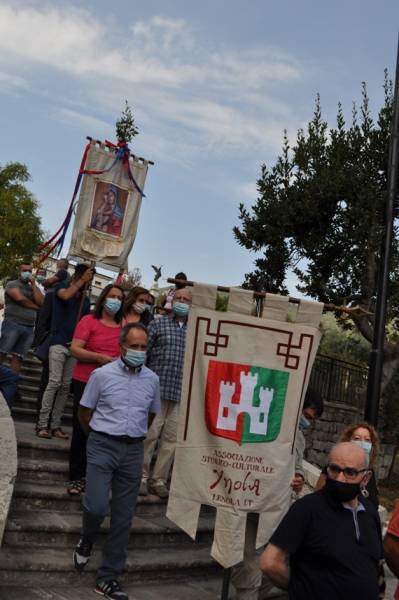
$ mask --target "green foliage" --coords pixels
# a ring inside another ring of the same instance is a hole
[[[363,367],[367,367],[370,348],[370,344],[361,336],[354,326],[343,328],[332,313],[328,313],[323,315],[321,327],[322,327],[322,337],[319,348],[320,353],[333,358],[353,363]]]
[[[306,129],[300,129],[292,148],[285,133],[282,152],[273,166],[263,165],[258,183],[258,198],[249,210],[242,203],[239,208],[240,227],[234,227],[234,234],[239,244],[256,254],[255,269],[245,276],[245,286],[271,292],[286,293],[286,275],[292,270],[299,280],[298,291],[325,303],[358,305],[371,314],[352,315],[352,322],[366,341],[372,341],[378,272],[381,258],[380,250],[384,232],[384,211],[387,198],[387,173],[393,99],[393,86],[385,70],[383,104],[375,121],[370,114],[366,84],[362,83],[362,97],[359,110],[353,105],[351,121],[347,126],[339,103],[335,127],[329,127],[322,117],[320,98],[316,98],[314,114]],[[383,388],[387,385],[399,363],[399,340],[397,333],[399,322],[399,272],[398,211],[397,206],[388,292],[388,309],[387,320],[390,324],[384,350],[385,354]],[[358,338],[348,337],[345,341],[345,352],[362,355],[367,351]],[[329,342],[331,350],[334,345],[338,355],[342,350],[342,338],[337,334],[335,339]]]
[[[241,245],[259,254],[255,261],[255,270],[246,275],[246,286],[273,292],[287,292],[285,281],[288,270],[293,270],[299,280],[298,289],[303,293],[324,302],[338,304],[358,304],[370,312],[374,309],[383,225],[384,208],[387,196],[387,169],[392,111],[392,85],[385,71],[384,89],[385,95],[384,103],[375,122],[371,118],[366,86],[363,82],[360,116],[354,104],[351,124],[346,128],[341,106],[338,107],[336,126],[329,129],[322,117],[320,100],[317,96],[314,115],[306,130],[300,129],[292,149],[285,134],[282,152],[275,165],[269,168],[263,165],[258,185],[259,197],[250,210],[240,205],[241,227],[234,227],[235,237]],[[388,320],[394,324],[399,317],[399,246],[395,234],[390,274]],[[360,333],[370,341],[372,336],[373,316],[353,317]],[[399,356],[399,347],[396,342],[390,344],[387,351]]]
[[[258,186],[259,198],[249,211],[240,204],[241,228],[235,226],[234,234],[240,244],[253,252],[264,252],[255,262],[256,270],[246,275],[246,284],[256,288],[274,292],[286,292],[285,280],[288,269],[293,269],[300,282],[298,288],[301,292],[325,302],[360,302],[368,308],[375,293],[383,225],[383,211],[387,193],[387,163],[392,105],[392,84],[385,75],[385,101],[375,124],[370,115],[365,83],[363,85],[360,118],[354,107],[352,124],[346,129],[341,107],[339,105],[336,126],[330,129],[322,118],[320,100],[317,96],[314,115],[306,130],[299,129],[295,145],[291,148],[285,134],[282,154],[270,169],[263,164]],[[395,238],[394,259],[392,264],[390,297],[395,299],[395,305],[391,305],[391,319],[399,313],[399,285],[398,244]]]
[[[141,285],[142,274],[140,269],[138,268],[134,268],[133,270],[129,271],[125,274],[125,277],[123,282],[121,286],[125,291],[128,291],[133,288]]]
[[[218,311],[222,312],[226,312],[228,307],[228,300],[229,298],[228,293],[219,292],[217,293],[215,310]]]
[[[30,178],[27,167],[20,163],[9,163],[0,168],[0,280],[10,279],[16,275],[17,267],[21,260],[31,260],[39,245],[43,240],[40,217],[37,213],[38,209],[38,203],[34,196],[24,185]]]
[[[116,137],[119,142],[124,142],[128,143],[140,132],[136,126],[132,110],[129,105],[127,100],[125,100],[125,108],[120,118],[116,123]]]

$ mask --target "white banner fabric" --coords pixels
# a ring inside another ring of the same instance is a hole
[[[128,269],[128,256],[134,243],[137,229],[142,198],[127,174],[120,159],[111,170],[100,175],[84,175],[73,230],[71,244],[68,255],[74,258],[97,262],[113,270]],[[103,145],[92,140],[84,169],[101,171],[109,168],[115,159],[115,153],[109,150]],[[132,174],[139,188],[143,191],[149,162],[131,157],[129,163]]]
[[[320,338],[319,326],[323,305],[307,303],[305,313],[309,315],[309,323],[305,323],[301,310],[301,324],[267,318],[265,312],[262,318],[230,312],[219,312],[195,306],[190,312],[187,336],[182,395],[174,466],[167,512],[167,516],[194,539],[196,533],[200,504],[214,506],[217,510],[212,556],[226,568],[243,560],[245,523],[248,512],[260,513],[257,537],[257,547],[264,545],[289,506],[295,458],[295,438],[308,381]]]

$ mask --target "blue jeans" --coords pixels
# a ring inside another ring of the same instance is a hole
[[[33,330],[33,325],[31,326],[21,324],[5,319],[2,324],[0,342],[0,353],[13,354],[23,358],[27,353],[31,347],[34,335]]]
[[[89,436],[87,443],[87,457],[86,488],[83,503],[83,527],[82,536],[85,540],[94,542],[104,519],[110,511],[110,529],[103,550],[102,563],[97,575],[97,580],[109,580],[119,576],[125,567],[131,524],[134,513],[141,480],[143,465],[143,442],[128,444],[118,441],[92,431]],[[112,492],[112,497],[110,502],[110,492]]]
[[[1,364],[0,365],[0,390],[4,397],[10,409],[12,405],[17,388],[19,377],[17,373],[11,369]]]

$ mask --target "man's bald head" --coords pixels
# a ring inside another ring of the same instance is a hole
[[[175,292],[174,299],[175,302],[182,302],[191,305],[192,298],[190,290],[187,288],[181,288],[183,289],[179,289]]]
[[[328,462],[336,464],[342,467],[352,467],[360,470],[368,467],[368,457],[365,451],[358,445],[352,442],[342,442],[337,444],[331,449]]]

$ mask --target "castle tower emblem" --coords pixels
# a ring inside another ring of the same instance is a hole
[[[266,435],[267,431],[269,411],[271,403],[273,399],[273,389],[260,388],[259,392],[260,402],[260,406],[254,406],[254,391],[258,381],[258,375],[245,374],[241,371],[240,376],[241,389],[240,400],[239,404],[231,402],[235,391],[235,383],[220,382],[220,398],[217,423],[217,428],[226,430],[235,431],[237,427],[237,420],[240,413],[246,413],[250,418],[250,423],[249,432],[255,434]]]
[[[208,430],[214,435],[231,439],[241,443],[274,441],[280,431],[289,377],[289,373],[257,366],[246,365],[210,360],[208,369],[205,416]]]

